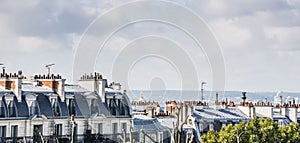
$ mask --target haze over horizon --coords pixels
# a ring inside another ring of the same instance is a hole
[[[224,58],[226,74],[226,91],[271,91],[300,92],[300,65],[300,40],[300,0],[273,0],[259,1],[247,0],[242,2],[237,0],[223,1],[215,0],[209,1],[187,0],[175,0],[174,3],[185,7],[193,11],[206,22],[219,41]],[[62,0],[47,1],[31,0],[24,3],[13,1],[2,1],[0,7],[0,40],[1,46],[0,63],[4,64],[8,72],[17,72],[20,68],[27,77],[36,74],[46,74],[47,70],[44,65],[51,63],[55,64],[51,70],[55,74],[59,73],[70,83],[80,78],[73,79],[73,64],[77,46],[83,33],[95,19],[112,8],[126,3],[126,0],[110,0],[92,1],[84,0],[73,2]],[[212,90],[212,76],[210,64],[205,53],[201,50],[195,51],[196,45],[179,30],[164,24],[155,22],[143,22],[130,25],[117,33],[110,39],[100,55],[94,63],[95,71],[99,72],[112,83],[111,66],[113,58],[126,45],[138,37],[146,35],[158,35],[169,38],[176,42],[189,53],[195,65],[199,81],[206,81],[205,90]],[[180,90],[180,76],[170,63],[154,58],[149,58],[137,63],[135,67],[128,74],[130,81],[115,81],[120,83],[129,82],[130,87],[124,87],[128,90],[162,90],[166,89],[175,90]],[[151,45],[146,41],[145,45]],[[182,58],[177,55],[178,60]]]

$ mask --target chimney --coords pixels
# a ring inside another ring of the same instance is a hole
[[[58,84],[55,90],[60,97],[63,103],[65,100],[65,85],[64,87],[65,81],[67,79],[61,79],[57,81],[58,83]]]
[[[66,79],[62,79],[60,75],[54,76],[56,75],[50,75],[52,76],[48,75],[49,76],[44,75],[40,75],[38,76],[34,76],[36,81],[38,81],[39,85],[48,86],[46,87],[50,88],[59,95],[63,103],[65,100],[65,90],[64,86],[65,82]]]
[[[147,111],[147,116],[151,118],[155,117],[154,116],[154,110],[153,106],[148,106],[147,108],[146,106],[148,113]]]
[[[295,107],[290,107],[292,106],[288,107],[282,107],[282,115],[287,117],[292,121],[296,123],[297,123],[297,108]]]
[[[245,104],[246,96],[246,92],[242,92],[242,97],[241,97],[243,101],[243,106]]]
[[[217,91],[216,96],[215,105],[218,105],[219,104],[218,97],[218,93]]]
[[[5,67],[2,67],[3,75],[4,77],[5,73]]]
[[[4,74],[6,75],[1,78],[0,79],[0,86],[4,87],[7,90],[11,90],[16,96],[19,102],[21,102],[22,98],[22,81],[23,77],[22,75],[22,71],[20,71],[18,72],[18,76],[12,76],[17,74],[11,74],[11,73],[9,74],[5,73],[5,69],[3,69],[3,76]]]
[[[100,74],[95,72],[94,76],[92,73],[90,76],[86,74],[83,75],[78,82],[79,85],[89,91],[96,92],[101,98],[103,103],[104,101],[105,103],[105,88],[107,83],[106,79],[103,79],[101,74],[100,76]]]
[[[22,98],[22,80],[23,78],[21,69],[20,71],[19,69],[17,77],[15,81],[15,85],[14,90],[13,90],[15,95],[16,95],[19,102],[21,102]]]
[[[120,91],[121,89],[121,84],[119,83],[113,82],[112,84],[112,88],[116,91]]]
[[[273,107],[270,103],[269,105],[263,103],[261,104],[255,104],[254,108],[256,109],[254,110],[255,112],[254,114],[256,115],[257,113],[266,116],[264,117],[268,117],[272,119],[273,119]]]

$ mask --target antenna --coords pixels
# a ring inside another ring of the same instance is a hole
[[[51,67],[52,66],[56,65],[54,64],[48,64],[44,66],[48,69],[48,75],[50,75]]]
[[[0,66],[2,66],[3,76],[5,73],[5,67],[3,63],[0,63]]]

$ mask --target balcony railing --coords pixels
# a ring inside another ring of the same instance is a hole
[[[60,137],[52,136],[43,136],[43,139],[39,136],[35,136],[17,137],[0,137],[0,142],[3,143],[40,143],[44,140],[45,143],[58,143],[56,142],[63,143],[70,143],[71,139],[71,137],[70,135],[67,135],[63,136],[58,136]],[[122,134],[107,135],[97,134],[89,134],[91,135],[86,134],[84,135],[76,135],[75,137],[75,141],[78,142],[83,143],[81,142],[92,143],[117,143],[122,142],[118,136]],[[129,134],[126,136],[129,137]]]

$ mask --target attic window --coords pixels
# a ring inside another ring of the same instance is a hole
[[[68,104],[69,115],[72,116],[72,115],[76,116],[76,112],[74,100],[73,99],[69,99],[69,106]]]
[[[37,101],[33,101],[30,107],[30,115],[39,115],[40,114],[39,111],[39,107]]]
[[[92,99],[91,102],[91,114],[99,113],[98,106],[97,105],[97,101],[94,99]]]
[[[11,101],[8,106],[9,116],[10,117],[16,117],[16,107],[13,101]]]
[[[61,115],[59,104],[57,100],[55,100],[52,105],[53,116],[56,116],[54,117],[59,116]]]
[[[6,116],[6,112],[5,105],[1,99],[0,104],[0,118],[2,118]]]
[[[279,126],[283,126],[283,120],[281,118],[278,122],[278,126],[281,127]]]

